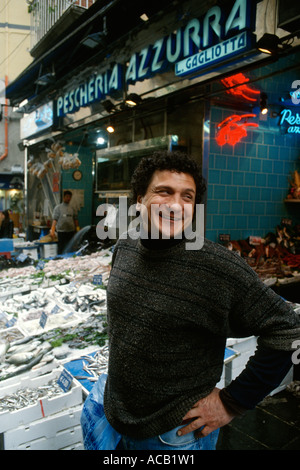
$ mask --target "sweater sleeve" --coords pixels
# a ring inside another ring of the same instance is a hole
[[[229,332],[228,337],[245,337],[254,335],[258,337],[258,344],[267,348],[275,350],[292,351],[294,342],[300,338],[300,316],[296,314],[290,305],[286,302],[270,288],[262,283],[262,282],[254,272],[251,278],[250,275],[248,279],[249,284],[245,285],[237,286],[237,290],[241,292],[240,297],[236,300],[228,318]]]
[[[249,360],[245,368],[239,376],[234,380],[224,389],[220,393],[220,397],[225,407],[233,414],[241,414],[248,409],[252,409],[266,396],[280,384],[292,366],[291,355],[293,354],[289,351],[272,350],[263,346],[259,346],[254,355]]]
[[[240,414],[243,410],[252,409],[267,395],[280,384],[292,365],[291,357],[294,344],[300,337],[300,318],[284,300],[262,282],[256,274],[250,271],[248,274],[247,285],[242,278],[239,286],[240,296],[236,301],[229,315],[229,335],[234,337],[257,336],[258,347],[254,355],[249,360],[244,370],[227,388],[220,392],[220,396],[225,406],[236,414]]]

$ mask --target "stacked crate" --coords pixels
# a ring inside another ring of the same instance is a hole
[[[80,422],[80,418],[83,402],[82,387],[75,381],[73,381],[69,390],[65,391],[61,390],[61,394],[50,397],[39,398],[35,404],[13,411],[6,411],[0,412],[0,432],[3,449],[8,450],[50,450],[73,449],[82,449],[82,434]],[[0,399],[10,395],[22,388],[36,389],[40,386],[48,384],[51,380],[58,380],[63,370],[61,365],[54,369],[52,364],[52,371],[46,370],[31,371],[31,373],[3,381],[0,390]]]

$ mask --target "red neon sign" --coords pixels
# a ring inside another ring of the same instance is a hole
[[[252,101],[256,101],[256,99],[250,95],[256,95],[260,94],[260,91],[250,88],[246,83],[250,80],[241,73],[239,73],[226,78],[220,80],[226,88],[230,88],[226,92],[235,96],[244,98],[245,100]]]
[[[221,146],[225,144],[234,145],[247,135],[247,127],[258,127],[258,123],[251,123],[247,122],[247,119],[251,117],[256,117],[256,114],[246,114],[242,115],[233,115],[228,117],[219,124],[217,133],[216,138],[217,143]],[[245,118],[245,123],[240,121]]]

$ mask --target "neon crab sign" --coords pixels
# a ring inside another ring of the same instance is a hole
[[[256,101],[257,98],[250,95],[259,95],[260,91],[252,88],[246,84],[249,80],[249,78],[245,77],[243,73],[239,73],[228,77],[221,79],[222,84],[227,88],[226,92],[234,96],[241,97],[248,101]]]
[[[217,127],[217,131],[216,140],[218,145],[222,146],[226,144],[234,145],[242,139],[242,138],[247,136],[247,127],[258,127],[258,123],[248,122],[249,118],[257,117],[255,114],[245,114],[243,115],[232,115],[223,120]]]

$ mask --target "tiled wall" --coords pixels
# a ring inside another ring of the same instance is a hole
[[[278,118],[271,118],[269,113],[267,120],[258,120],[259,128],[248,128],[247,136],[234,146],[227,145],[219,146],[215,139],[217,124],[230,115],[234,114],[234,110],[212,107],[210,119],[210,147],[208,167],[208,184],[206,230],[206,238],[217,242],[220,233],[230,234],[232,240],[244,239],[251,235],[265,236],[269,232],[274,232],[276,225],[280,224],[282,217],[291,217],[294,223],[299,223],[300,204],[286,204],[284,200],[288,192],[291,173],[300,168],[300,135],[281,134],[278,124]],[[259,89],[267,92],[269,102],[278,103],[279,94],[289,89],[292,81],[292,74],[283,74],[259,82]],[[267,71],[264,67],[263,74],[261,69],[255,73],[264,75]]]
[[[93,179],[92,170],[93,166],[92,159],[92,152],[87,148],[81,147],[79,151],[79,157],[81,164],[79,168],[82,173],[82,179],[79,181],[75,181],[72,176],[74,169],[62,170],[62,189],[69,189],[73,190],[78,189],[84,190],[84,207],[79,211],[78,216],[79,225],[81,228],[92,223],[92,210],[93,188]],[[66,151],[70,153],[74,153],[78,151],[78,147],[72,146],[66,146]]]

